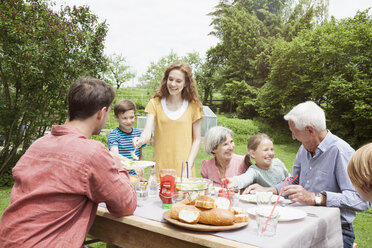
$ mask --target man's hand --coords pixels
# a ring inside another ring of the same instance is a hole
[[[306,190],[300,185],[290,185],[285,187],[284,186],[283,195],[283,196],[288,195],[290,200],[304,204],[309,205],[314,205],[314,200],[315,194]]]

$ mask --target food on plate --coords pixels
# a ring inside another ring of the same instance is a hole
[[[231,204],[229,199],[224,197],[219,197],[215,199],[215,204],[216,208],[224,209],[226,210],[230,209],[230,206]]]
[[[247,222],[249,221],[249,217],[248,214],[240,213],[242,214],[235,214],[235,223]]]
[[[231,207],[231,209],[235,215],[239,214],[243,214],[243,212],[242,208],[236,207]]]
[[[124,168],[136,169],[137,168],[146,168],[146,167],[154,165],[155,163],[151,161],[139,161],[125,160],[121,160],[121,163]]]
[[[184,205],[180,210],[178,215],[178,219],[183,222],[191,224],[195,224],[199,221],[201,214],[200,215],[200,210],[194,206],[190,205]]]
[[[177,219],[178,221],[179,217],[179,213],[184,206],[187,206],[185,205],[191,202],[187,199],[185,199],[180,202],[176,202],[178,203],[173,204],[170,210],[170,217],[173,219]]]
[[[211,209],[215,207],[215,200],[212,198],[208,196],[204,195],[200,195],[196,197],[195,202],[195,206],[201,208],[207,209]]]
[[[135,153],[135,151],[131,151],[131,153],[130,153],[133,159],[135,160],[139,160],[139,158]]]
[[[130,182],[132,185],[136,185],[140,180],[140,178],[136,175],[129,175],[130,179]]]
[[[234,225],[234,223],[248,222],[249,220],[248,215],[243,213],[242,209],[238,208],[230,208],[230,202],[227,198],[221,197],[214,199],[205,195],[201,195],[203,196],[198,196],[195,200],[191,202],[187,199],[177,203],[173,204],[170,210],[170,218],[174,219],[190,224],[194,224],[198,223],[203,224],[217,226],[225,226]]]
[[[234,215],[231,211],[224,209],[216,208],[212,208],[214,209],[207,210],[203,210],[200,212],[200,216],[199,223],[200,223],[219,226],[228,225],[233,225],[235,220],[235,216]]]

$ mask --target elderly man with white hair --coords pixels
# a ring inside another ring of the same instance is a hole
[[[340,208],[343,239],[344,247],[353,247],[355,237],[352,223],[356,215],[356,211],[362,211],[366,210],[370,207],[369,203],[362,200],[354,188],[348,176],[347,169],[348,162],[355,150],[349,144],[326,129],[325,113],[318,105],[311,101],[307,101],[296,106],[287,114],[284,117],[288,122],[292,134],[292,138],[297,140],[302,143],[297,153],[292,172],[293,176],[299,175],[296,180],[284,187],[283,194],[293,201],[309,205],[336,207]],[[283,182],[272,188],[278,194],[282,188]],[[249,190],[256,189],[260,185],[251,185]]]

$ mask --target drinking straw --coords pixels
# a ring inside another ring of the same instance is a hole
[[[279,201],[280,197],[281,196],[285,186],[285,185],[288,180],[291,184],[298,176],[297,174],[291,181],[288,176],[287,178],[286,178],[284,182],[280,192],[277,199],[269,216],[267,220],[266,221],[265,225],[262,229],[262,233],[265,232],[266,229],[269,221],[270,221],[272,215]]]
[[[228,198],[229,200],[231,205],[231,200],[228,188],[227,187],[228,181],[227,177],[226,179],[224,179],[222,183],[223,183],[224,187],[226,188]]]
[[[188,161],[186,161],[186,165],[187,173],[187,177],[189,180],[189,176],[188,165]]]
[[[183,178],[182,180],[183,176],[183,162],[182,160],[181,173],[181,184],[182,182]]]

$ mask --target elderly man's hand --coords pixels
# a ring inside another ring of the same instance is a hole
[[[292,185],[284,187],[283,194],[283,196],[288,195],[290,200],[304,204],[309,205],[314,205],[314,193],[306,190],[300,185]]]

